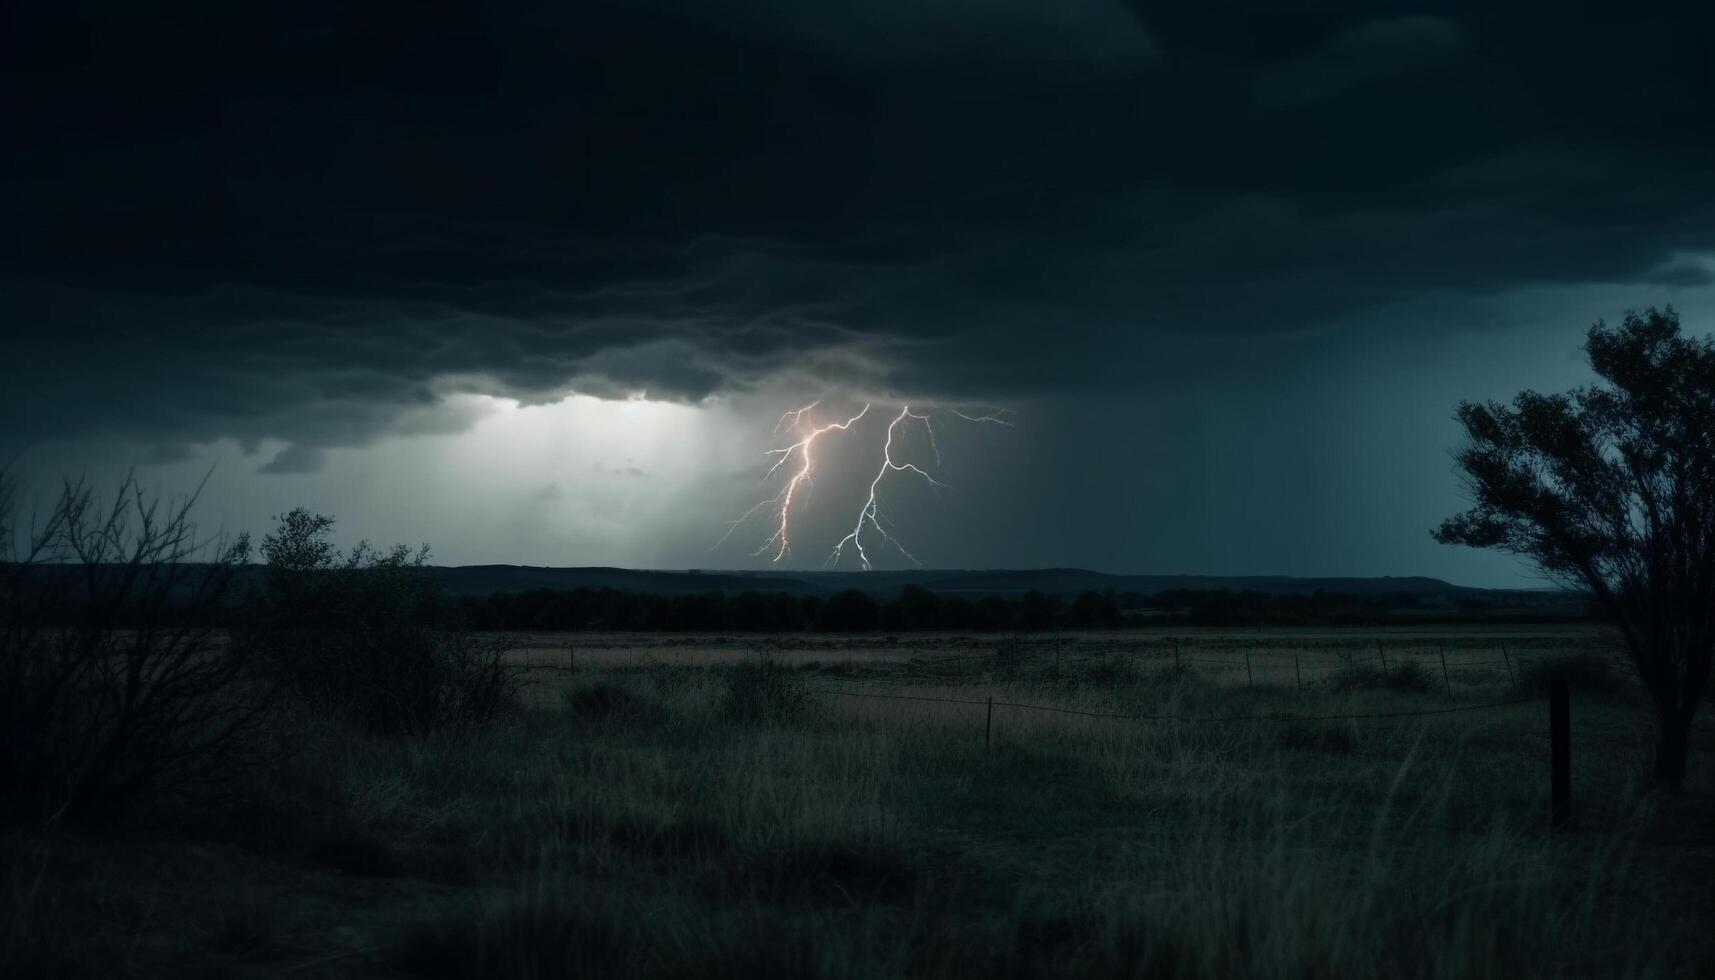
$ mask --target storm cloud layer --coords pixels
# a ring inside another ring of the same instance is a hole
[[[10,4],[0,42],[9,151],[0,162],[0,316],[5,334],[0,405],[9,441],[129,439],[168,463],[215,439],[269,447],[264,473],[315,473],[331,449],[368,445],[387,434],[461,432],[475,420],[452,395],[475,392],[542,404],[576,393],[697,403],[774,389],[995,404],[1071,397],[1115,404],[1156,385],[1221,387],[1258,364],[1289,366],[1345,336],[1471,330],[1472,324],[1396,315],[1401,307],[1590,282],[1693,290],[1715,282],[1715,77],[1711,7],[1673,3],[1435,4],[1077,0],[732,0],[554,3],[194,4],[162,9],[76,2]]]

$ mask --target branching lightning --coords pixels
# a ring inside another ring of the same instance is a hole
[[[815,468],[813,450],[819,437],[834,431],[844,432],[866,417],[873,406],[870,402],[844,421],[816,426],[810,418],[820,400],[782,414],[776,424],[771,441],[777,441],[785,430],[798,436],[788,445],[767,449],[764,454],[774,458],[763,479],[771,479],[794,458],[798,464],[776,494],[757,503],[738,519],[730,522],[717,547],[758,514],[769,511],[773,532],[752,554],[757,557],[772,552],[769,561],[777,564],[791,554],[795,504],[802,505],[801,486],[812,482]],[[881,490],[889,474],[905,473],[939,489],[948,487],[919,464],[898,458],[900,435],[913,423],[921,423],[937,469],[941,468],[941,453],[934,425],[935,412],[913,412],[909,404],[902,405],[885,430],[879,466],[868,483],[867,493],[852,529],[835,544],[826,561],[827,566],[837,566],[849,545],[865,572],[872,567],[870,551],[876,544],[865,545],[865,532],[872,532],[914,564],[922,565],[889,529],[890,522],[880,503]],[[939,413],[972,423],[1010,425],[1005,409],[975,415],[949,409]]]
[[[891,472],[908,472],[921,478],[931,486],[946,487],[929,474],[914,464],[896,462],[892,456],[895,432],[901,423],[911,419],[923,421],[930,438],[931,446],[935,446],[932,424],[928,415],[912,413],[908,405],[904,405],[887,428],[880,466],[869,485],[867,498],[859,511],[853,530],[837,543],[830,555],[827,564],[836,566],[847,544],[851,544],[857,553],[861,567],[867,571],[872,567],[862,541],[862,533],[866,523],[873,527],[883,540],[891,544],[903,555],[915,564],[922,564],[884,528],[880,520],[877,493],[882,480]],[[934,452],[939,461],[938,446]]]

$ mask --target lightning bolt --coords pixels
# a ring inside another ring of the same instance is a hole
[[[907,472],[920,477],[930,485],[938,487],[947,486],[913,463],[895,463],[892,454],[895,432],[900,424],[912,419],[923,421],[932,446],[934,446],[933,426],[928,415],[912,413],[908,404],[904,406],[888,426],[880,466],[869,485],[868,497],[859,511],[853,530],[836,544],[828,560],[828,566],[837,565],[847,544],[851,544],[857,552],[862,569],[868,571],[872,567],[862,541],[862,533],[866,523],[910,561],[920,566],[920,562],[891,535],[881,523],[877,495],[883,479],[891,472]],[[938,446],[934,451],[939,462]]]
[[[744,515],[730,525],[727,533],[716,546],[725,541],[733,531],[765,507],[778,504],[778,524],[775,531],[752,555],[760,555],[775,548],[771,562],[778,563],[790,552],[790,530],[792,505],[799,486],[810,479],[813,467],[812,448],[817,438],[830,431],[844,431],[866,416],[871,407],[867,402],[858,413],[844,421],[813,428],[799,440],[785,447],[766,450],[765,454],[778,457],[765,475],[770,477],[795,455],[800,459],[800,466],[776,496],[760,502]],[[783,413],[775,428],[776,435],[789,424],[795,428],[801,427],[804,417],[820,404],[819,400],[801,408]]]
[[[874,403],[865,403],[862,409],[844,421],[815,426],[807,421],[822,400],[783,413],[777,421],[770,442],[778,441],[783,431],[793,431],[800,436],[791,444],[765,450],[774,460],[763,477],[768,481],[793,459],[798,465],[776,495],[759,501],[737,520],[730,522],[714,548],[728,540],[736,530],[770,507],[776,519],[773,532],[752,554],[759,557],[771,551],[770,563],[778,563],[790,555],[794,503],[801,503],[800,485],[813,481],[814,464],[813,449],[818,439],[831,431],[846,431],[868,415]],[[915,412],[905,403],[887,425],[879,466],[868,485],[867,494],[851,531],[836,543],[824,564],[835,567],[849,546],[855,551],[862,570],[871,570],[871,544],[866,548],[865,533],[877,535],[912,563],[922,566],[916,557],[902,545],[888,527],[892,523],[880,505],[880,492],[889,474],[902,473],[915,477],[934,487],[948,487],[927,470],[912,462],[895,459],[896,441],[911,423],[920,421],[938,470],[942,463],[934,421],[935,412]],[[974,415],[948,408],[940,413],[968,422],[1011,426],[1005,408]]]

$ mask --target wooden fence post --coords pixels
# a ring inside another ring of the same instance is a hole
[[[1447,663],[1445,655],[1444,643],[1438,642],[1438,649],[1443,670],[1445,688],[1448,695],[1451,696],[1451,689],[1450,680]]]
[[[1298,688],[1302,690],[1302,679],[1300,663],[1300,652],[1295,647],[1294,652],[1294,658],[1295,676]]]
[[[987,698],[987,714],[985,724],[985,750],[992,749],[992,725],[993,703],[992,695]]]
[[[1567,682],[1563,678],[1552,681],[1550,689],[1551,787],[1551,828],[1558,829],[1564,827],[1571,817],[1569,692]]]
[[[1388,672],[1387,660],[1382,642],[1378,637],[1377,642],[1377,647],[1381,662],[1384,675]]]
[[[1251,652],[1249,648],[1245,649],[1245,663],[1247,671],[1247,687],[1254,687],[1254,676],[1252,672],[1251,659]]]
[[[1503,640],[1501,644],[1501,650],[1509,678],[1509,685],[1516,686],[1516,680],[1510,660],[1506,645]]]

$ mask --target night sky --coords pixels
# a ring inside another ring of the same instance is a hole
[[[940,461],[915,429],[896,448],[948,486],[935,489],[894,473],[880,490],[888,525],[926,566],[1073,566],[1141,573],[1435,575],[1472,585],[1540,585],[1516,560],[1435,545],[1427,531],[1462,502],[1451,460],[1456,402],[1582,383],[1582,332],[1631,308],[1672,303],[1695,334],[1715,326],[1715,5],[1637,1],[1432,4],[1079,0],[638,0],[633,2],[100,4],[25,1],[0,12],[0,227],[0,453],[40,486],[67,473],[107,481],[133,466],[148,486],[180,492],[214,467],[202,506],[206,525],[256,531],[297,503],[339,516],[341,540],[430,541],[440,562],[766,568],[767,520],[722,533],[779,482],[762,481],[780,413],[821,398],[814,421],[837,422],[873,401],[872,415],[818,447],[785,567],[818,568],[861,507],[888,420],[904,402],[935,414]],[[1011,427],[958,420],[1002,407]],[[898,552],[872,548],[880,568],[907,564]]]

